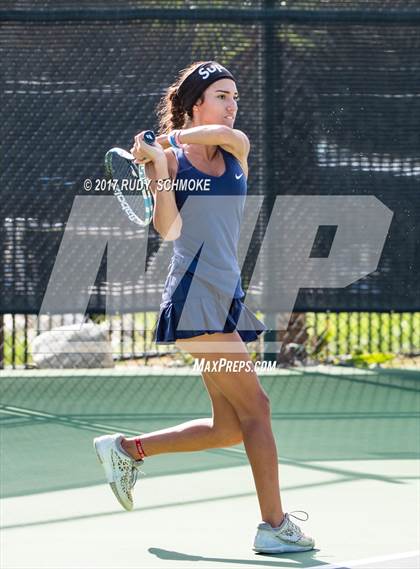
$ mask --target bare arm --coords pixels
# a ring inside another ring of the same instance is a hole
[[[172,183],[167,182],[162,182],[166,179],[170,178],[168,169],[168,165],[165,153],[160,161],[149,162],[146,166],[147,177],[152,181],[150,187],[154,198],[153,225],[164,240],[169,241],[175,240],[179,237],[182,226],[182,220],[177,207],[175,199],[175,194],[172,188]]]
[[[155,142],[155,145],[149,145],[143,141],[143,132],[135,137],[135,143],[131,150],[136,159],[137,163],[145,164],[147,177],[151,180],[150,188],[152,192],[154,200],[153,219],[153,225],[164,240],[169,241],[175,240],[179,237],[182,226],[182,220],[177,207],[175,199],[175,193],[170,183],[168,189],[164,189],[166,186],[162,184],[162,181],[169,178],[168,159],[161,145]]]
[[[186,129],[180,131],[179,141],[183,144],[197,144],[221,146],[221,147],[235,156],[247,170],[247,159],[250,148],[250,144],[248,138],[245,133],[237,129],[233,129],[223,125],[203,125]],[[156,140],[165,147],[169,146],[167,139],[167,135],[161,135]]]

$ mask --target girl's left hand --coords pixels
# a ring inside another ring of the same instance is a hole
[[[164,148],[156,141],[151,145],[145,142],[143,137],[146,131],[142,131],[134,137],[134,144],[130,151],[135,158],[135,164],[146,164],[149,162],[155,162],[160,159],[165,158]]]

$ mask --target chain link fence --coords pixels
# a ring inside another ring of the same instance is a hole
[[[327,363],[366,367],[378,365],[420,367],[420,313],[330,313],[294,313],[287,331],[278,335],[282,345],[277,356],[277,364],[296,365]],[[91,321],[103,326],[109,342],[114,365],[188,365],[189,358],[172,346],[158,346],[153,341],[152,329],[157,315],[154,311],[113,317],[106,320],[101,316],[92,316]],[[30,315],[0,315],[0,367],[17,369],[36,367],[32,356],[31,347],[39,332],[38,318]],[[51,316],[48,326],[43,323],[43,330],[76,324],[80,325],[85,319],[80,315]],[[263,339],[248,345],[254,361],[260,360],[264,352]],[[58,354],[54,367],[64,367]],[[88,366],[88,361],[84,362],[82,353],[80,367]]]
[[[178,69],[197,59],[218,59],[234,70],[241,96],[237,127],[248,133],[251,143],[249,194],[265,197],[257,225],[244,227],[254,236],[243,266],[243,286],[248,287],[276,197],[285,195],[374,196],[395,213],[377,271],[343,289],[300,290],[289,330],[270,336],[283,344],[275,358],[287,365],[322,362],[362,365],[417,365],[420,346],[419,232],[420,124],[418,84],[420,53],[420,1],[395,2],[390,0],[262,1],[150,0],[146,2],[90,0],[82,5],[71,0],[34,2],[5,0],[0,8],[0,45],[3,55],[3,101],[4,181],[1,187],[0,244],[0,367],[33,367],[32,346],[41,329],[75,325],[87,319],[79,314],[54,315],[41,325],[37,317],[75,198],[82,195],[82,179],[101,177],[104,152],[113,145],[128,146],[134,134],[145,127],[155,128],[155,105]],[[173,348],[153,345],[152,332],[164,282],[147,291],[150,308],[104,319],[106,271],[104,257],[95,283],[85,283],[92,291],[88,314],[106,332],[114,362],[179,362],[184,358]],[[277,262],[282,243],[275,243],[263,261],[272,283],[284,278]],[[276,318],[269,310],[270,287],[260,296],[250,287],[246,294],[250,301],[264,299],[256,307],[262,317]],[[163,244],[152,227],[148,236],[148,262]],[[254,358],[260,358],[264,349],[262,339],[250,348]],[[130,281],[118,289],[122,295],[134,285]],[[319,256],[327,257],[330,245]]]

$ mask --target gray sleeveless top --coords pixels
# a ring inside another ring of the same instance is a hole
[[[246,178],[239,162],[232,154],[220,148],[225,162],[225,172],[220,176],[211,176],[196,169],[188,160],[182,148],[175,149],[178,165],[178,172],[174,182],[176,203],[182,219],[182,228],[180,237],[173,242],[173,253],[163,296],[163,302],[170,301],[173,293],[186,271],[194,274],[194,279],[206,284],[206,290],[212,290],[232,298],[240,298],[244,296],[241,284],[240,273],[237,257],[237,250],[240,230],[247,190]]]

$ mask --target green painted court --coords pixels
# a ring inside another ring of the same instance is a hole
[[[187,369],[174,370],[125,368],[108,371],[1,371],[1,475],[1,568],[72,568],[187,567],[319,567],[386,569],[413,569],[419,566],[419,430],[420,424],[419,371],[410,370],[363,371],[347,368],[321,366],[303,371],[289,370],[261,373],[262,382],[272,401],[273,426],[279,452],[282,493],[285,511],[304,510],[311,516],[302,529],[316,538],[317,550],[307,553],[271,556],[255,554],[251,548],[256,526],[260,520],[252,474],[242,445],[225,449],[156,456],[146,460],[135,489],[135,511],[123,512],[106,483],[92,447],[92,438],[98,434],[119,431],[128,434],[147,432],[211,414],[210,404],[200,377]]]

